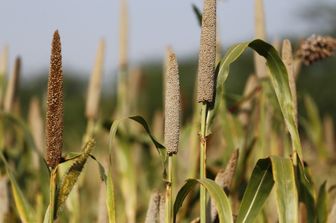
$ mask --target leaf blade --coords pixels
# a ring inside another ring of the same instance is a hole
[[[14,177],[4,156],[2,152],[0,150],[0,156],[5,166],[6,172],[11,184],[11,187],[13,194],[15,205],[17,209],[20,218],[22,222],[27,223],[33,223],[34,221],[33,216],[35,216],[33,209],[28,202],[26,198],[17,183]]]
[[[271,157],[273,176],[275,182],[276,198],[279,220],[280,223],[286,222],[287,223],[294,223],[298,222],[298,196],[295,179],[294,168],[292,162],[289,158],[283,158],[275,156]]]
[[[183,202],[185,198],[192,189],[198,183],[205,187],[206,189],[209,193],[211,198],[215,203],[218,213],[218,215],[220,222],[229,222],[229,223],[233,222],[232,212],[229,200],[226,195],[223,189],[212,180],[205,178],[207,179],[188,179],[186,182],[179,191],[176,197],[173,210],[174,222],[176,222],[176,216],[179,209],[182,205]]]
[[[271,162],[269,158],[265,159],[260,159],[257,163],[253,171],[244,194],[240,207],[237,218],[237,223],[253,222],[256,218],[261,210],[263,205],[271,191],[273,187],[274,183]]]

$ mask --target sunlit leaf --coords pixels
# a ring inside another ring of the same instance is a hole
[[[245,50],[249,47],[251,48],[266,59],[273,88],[277,97],[278,102],[286,124],[288,130],[291,136],[293,148],[298,154],[301,159],[302,157],[302,151],[301,144],[295,119],[295,115],[292,101],[292,97],[289,85],[288,74],[286,68],[277,52],[273,47],[273,46],[261,40],[256,39],[250,42],[246,42],[237,44],[231,47],[221,61],[217,79],[216,96],[217,99],[214,107],[214,111],[215,115],[218,109],[223,98],[224,89],[224,84],[229,74],[229,69],[231,64],[237,60]]]
[[[95,143],[93,139],[89,139],[86,143],[82,149],[82,151],[81,155],[72,160],[74,162],[73,163],[68,170],[66,174],[62,177],[62,182],[57,193],[56,212],[63,205],[72,189],[77,181],[89,156],[91,151],[95,144]]]
[[[194,187],[196,184],[200,184],[206,188],[206,189],[209,193],[211,198],[215,203],[217,209],[219,220],[220,222],[227,223],[233,223],[232,211],[231,208],[229,200],[226,195],[223,189],[217,184],[212,180],[208,179],[188,179],[186,182],[178,192],[175,200],[173,212],[174,212],[174,222],[176,222],[176,216],[179,210],[182,205],[184,200],[188,194]]]
[[[273,177],[275,184],[276,199],[279,219],[279,223],[298,223],[298,194],[296,186],[295,178],[294,169],[292,161],[288,158],[284,158],[273,156],[271,157]]]
[[[327,222],[328,214],[328,209],[327,196],[326,181],[320,186],[319,193],[317,199],[316,208],[317,206],[317,223],[325,223]]]
[[[2,160],[4,164],[6,169],[7,175],[10,181],[15,204],[17,210],[20,218],[22,222],[27,223],[31,223],[35,222],[34,218],[35,214],[33,210],[33,209],[28,202],[26,197],[25,196],[22,192],[15,179],[4,156],[2,152],[0,152],[1,160]]]
[[[254,222],[259,213],[262,209],[264,204],[270,193],[273,187],[274,183],[272,172],[272,166],[271,161],[268,157],[267,159],[262,159],[258,161],[253,171],[244,194],[238,214],[237,219],[237,223],[241,223]]]
[[[115,223],[116,221],[116,214],[115,199],[114,190],[114,186],[112,178],[112,174],[111,163],[109,165],[107,177],[106,186],[107,194],[106,192],[107,197],[106,201],[109,223]]]

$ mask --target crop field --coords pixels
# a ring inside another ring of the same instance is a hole
[[[0,223],[51,223],[55,222],[86,223],[176,223],[212,223],[216,222],[227,223],[277,222],[282,223],[336,223],[336,136],[334,131],[336,115],[321,107],[307,89],[303,91],[298,90],[310,84],[301,79],[310,72],[320,75],[316,66],[323,67],[328,63],[335,65],[336,36],[324,34],[314,34],[297,39],[285,39],[269,42],[266,37],[263,0],[255,0],[255,38],[224,47],[218,35],[217,0],[203,0],[200,6],[192,5],[190,9],[199,25],[200,41],[196,64],[181,63],[174,51],[174,46],[167,47],[158,78],[148,74],[150,69],[134,69],[129,65],[128,50],[128,6],[126,0],[121,0],[120,19],[118,75],[111,86],[115,93],[107,96],[103,94],[103,74],[106,63],[106,43],[104,39],[99,40],[94,66],[88,82],[80,82],[85,88],[85,97],[72,97],[77,80],[72,80],[72,86],[64,74],[64,52],[61,28],[50,35],[50,59],[49,74],[46,81],[35,89],[36,94],[19,92],[23,57],[15,58],[13,69],[8,69],[8,48],[0,46]],[[325,84],[324,88],[336,95],[335,87]],[[244,61],[246,73],[237,68],[240,61]],[[334,70],[328,69],[335,77],[336,69],[333,65]],[[233,89],[241,85],[241,93]],[[331,106],[335,109],[336,101],[335,97]],[[83,105],[75,108],[79,100]],[[232,78],[240,83],[233,85]]]

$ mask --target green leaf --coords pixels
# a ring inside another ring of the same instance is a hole
[[[307,210],[307,222],[310,223],[314,223],[315,221],[316,216],[315,203],[314,195],[315,193],[314,188],[309,177],[308,172],[303,165],[301,161],[297,164],[296,168],[297,178],[297,184],[299,196],[299,201],[304,203],[305,207]]]
[[[135,215],[137,202],[136,185],[136,167],[133,158],[134,158],[134,154],[130,145],[128,138],[123,138],[118,141],[118,148],[115,153],[117,160],[120,177],[118,180],[120,185],[122,194],[124,198],[125,204],[125,212],[128,220],[132,222]],[[167,155],[165,147],[155,139],[150,130],[149,126],[144,119],[140,116],[133,116],[126,118],[118,119],[113,122],[110,130],[109,153],[111,157],[112,151],[113,140],[116,139],[117,132],[120,124],[125,121],[130,119],[136,122],[142,126],[149,137],[151,141],[159,152],[163,167],[163,177],[166,178],[166,165]]]
[[[219,111],[219,109],[223,106],[224,100],[224,84],[229,74],[230,65],[237,60],[248,46],[249,43],[242,43],[233,46],[229,48],[223,59],[220,62],[216,69],[216,71],[218,71],[217,77],[216,94],[216,98],[214,107],[210,112],[208,124],[209,128],[211,129],[212,126],[214,121],[215,116]],[[208,130],[209,133],[211,131],[209,130]]]
[[[200,27],[202,24],[202,14],[199,8],[194,4],[192,4],[192,8],[197,18],[197,20]]]
[[[325,223],[327,222],[328,214],[327,196],[326,182],[326,180],[320,187],[318,196],[317,201],[316,207],[317,211],[317,222],[320,223]]]
[[[15,179],[4,156],[2,152],[0,150],[0,155],[6,169],[7,175],[10,181],[15,204],[17,210],[20,218],[22,222],[27,223],[31,223],[35,222],[34,219],[35,214],[33,209],[28,202],[26,198],[22,192]]]
[[[64,203],[69,195],[69,194],[77,181],[88,158],[93,147],[94,147],[95,143],[93,139],[89,139],[86,143],[82,149],[82,151],[81,155],[73,159],[73,163],[70,167],[67,172],[62,178],[62,182],[58,191],[57,192],[57,198],[56,207],[55,211],[58,212],[57,211]]]
[[[49,171],[48,166],[46,162],[42,153],[38,150],[36,146],[33,138],[30,132],[30,130],[26,123],[20,118],[12,114],[3,112],[0,112],[0,120],[3,121],[7,121],[14,125],[16,125],[22,129],[24,133],[24,137],[27,144],[28,144],[29,148],[33,149],[38,155],[38,156],[40,159],[40,161],[44,163]]]
[[[49,204],[45,213],[43,223],[49,223],[50,215],[50,207]]]
[[[279,220],[280,223],[298,223],[298,196],[295,179],[294,168],[292,162],[289,158],[283,158],[275,156],[271,157],[273,177],[275,184],[276,198]]]
[[[272,84],[274,90],[284,118],[286,125],[291,137],[293,148],[293,150],[297,152],[300,158],[302,158],[302,151],[301,144],[295,119],[295,115],[292,101],[292,97],[289,85],[288,74],[286,68],[277,52],[273,47],[273,46],[261,40],[256,39],[250,42],[246,42],[237,44],[233,46],[229,49],[224,57],[221,61],[217,79],[216,98],[219,98],[221,100],[216,100],[214,108],[215,114],[218,109],[223,98],[224,90],[224,84],[229,74],[229,69],[231,64],[237,60],[246,49],[247,47],[251,48],[266,59],[267,63],[270,73],[270,77]]]
[[[274,183],[272,172],[272,166],[271,162],[269,158],[265,159],[260,159],[257,163],[253,171],[244,194],[240,207],[237,218],[237,223],[241,223],[254,222],[259,213],[262,209],[263,206],[273,187]]]
[[[106,183],[107,197],[106,201],[107,209],[108,213],[109,223],[115,223],[116,221],[116,211],[115,202],[114,187],[112,179],[112,173],[111,162],[109,162],[109,165],[107,179]]]
[[[306,132],[307,132],[308,136],[313,143],[318,152],[321,157],[326,157],[327,153],[327,149],[324,140],[322,123],[317,106],[313,100],[310,96],[305,96],[304,101],[306,111],[307,115],[307,119],[302,122]]]
[[[276,49],[271,45],[261,40],[255,40],[250,43],[249,47],[253,48],[255,51],[266,59],[267,63],[266,63],[270,71],[270,77],[272,84],[274,90],[282,113],[284,117],[286,125],[291,137],[293,150],[298,153],[299,156],[302,160],[302,149],[297,126],[295,114],[293,106],[293,101],[290,89],[287,70],[280,57]]]
[[[142,126],[154,145],[158,151],[164,168],[164,172],[165,172],[166,166],[167,154],[166,149],[162,144],[158,142],[151,132],[149,126],[143,117],[139,116],[131,116],[127,118],[118,119],[114,121],[113,121],[112,125],[110,129],[110,136],[109,149],[111,154],[112,148],[112,140],[115,139],[117,131],[119,126],[122,122],[127,120],[130,119],[136,122]]]
[[[174,217],[174,222],[176,222],[176,216],[179,210],[182,205],[184,200],[188,194],[194,187],[197,183],[198,183],[205,187],[206,189],[209,193],[211,198],[215,203],[217,209],[219,220],[220,222],[227,223],[232,223],[233,221],[232,212],[229,200],[224,191],[221,187],[212,180],[208,179],[188,179],[186,182],[178,192],[175,200],[173,213]]]
[[[96,157],[90,154],[90,157],[97,163],[99,171],[100,177],[102,181],[106,182],[107,178],[105,171],[105,169],[103,165],[96,159]]]

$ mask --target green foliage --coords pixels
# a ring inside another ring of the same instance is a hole
[[[262,159],[258,161],[253,171],[243,197],[239,210],[237,218],[237,223],[248,222],[254,222],[256,218],[262,209],[264,204],[270,193],[273,187],[274,183],[272,171],[272,166],[271,161],[268,157],[267,159]]]
[[[293,223],[298,222],[298,194],[296,186],[294,170],[293,164],[290,159],[286,158],[276,157],[271,157],[272,165],[273,178],[274,178],[276,194],[276,199],[278,211],[279,221],[280,223],[285,222]]]
[[[328,212],[327,194],[326,184],[326,180],[320,187],[317,199],[316,208],[317,206],[317,222],[319,223],[323,223],[327,222]]]
[[[178,193],[174,204],[174,222],[176,222],[176,216],[179,210],[182,205],[184,200],[196,184],[199,184],[205,187],[208,192],[209,192],[210,196],[215,202],[220,222],[226,222],[230,223],[233,222],[233,219],[231,207],[230,203],[223,189],[213,181],[209,179],[188,179],[185,184],[181,188]]]
[[[160,202],[165,203],[161,190],[174,181],[172,189],[175,200],[173,209],[174,221],[188,222],[202,214],[210,198],[215,203],[218,213],[219,222],[297,222],[304,219],[309,223],[326,221],[336,211],[329,206],[335,202],[328,185],[334,175],[335,159],[326,148],[321,116],[328,110],[335,111],[333,86],[335,78],[324,74],[320,74],[320,70],[327,69],[329,74],[335,67],[332,59],[309,69],[303,67],[304,75],[300,75],[298,80],[299,102],[304,98],[305,109],[301,109],[299,125],[303,125],[306,135],[299,135],[286,68],[274,47],[260,39],[237,44],[229,48],[217,67],[216,101],[213,107],[204,104],[202,114],[194,101],[194,85],[197,63],[195,57],[189,60],[180,60],[183,113],[182,130],[179,153],[174,158],[171,179],[167,180],[167,150],[152,133],[154,123],[148,122],[162,106],[162,61],[145,65],[143,70],[145,74],[141,82],[135,105],[130,106],[127,95],[129,88],[126,78],[129,74],[127,68],[123,67],[117,72],[124,87],[123,91],[110,90],[101,103],[100,114],[97,120],[87,120],[87,129],[85,132],[84,106],[85,84],[79,77],[65,79],[65,150],[79,147],[82,142],[87,142],[81,150],[63,154],[61,163],[55,169],[47,170],[42,154],[36,148],[32,133],[25,121],[25,113],[31,94],[42,96],[46,85],[46,80],[30,81],[21,90],[21,112],[5,113],[0,110],[0,174],[6,175],[10,181],[11,193],[7,195],[14,204],[9,204],[8,222],[40,222],[45,209],[44,222],[97,222],[97,211],[109,222],[141,222],[145,217],[149,194],[154,190],[160,193]],[[262,79],[258,79],[256,89],[252,96],[241,95],[246,77],[252,72],[251,53],[243,54],[248,47],[266,59],[269,75]],[[241,156],[229,195],[212,179],[226,164],[229,154],[238,147]],[[91,179],[99,176],[107,187],[101,203],[97,206],[97,182]],[[97,162],[98,171],[93,172],[86,160],[90,157]],[[202,12],[193,4],[193,9],[200,26],[202,20]],[[197,184],[201,187],[202,200],[195,199],[199,192],[191,193]],[[161,135],[163,120],[159,120],[154,132]],[[33,156],[37,154],[39,168],[32,167]],[[247,124],[240,121],[239,114],[247,113]],[[86,141],[89,135],[98,143],[92,155],[93,140]],[[252,104],[246,112],[242,106],[245,101]],[[133,108],[142,115],[129,116]],[[308,91],[312,97],[302,97],[302,91]],[[1,92],[5,86],[6,80],[0,79]],[[194,179],[199,167],[201,170],[200,179]],[[165,212],[162,203],[158,209],[159,214]],[[103,121],[110,120],[111,114],[116,119],[111,123]],[[327,89],[321,89],[322,78]],[[197,157],[202,159],[198,167]],[[134,127],[129,120],[139,125]],[[186,175],[193,178],[185,181]],[[314,182],[321,186],[316,189]],[[305,79],[314,80],[310,84]],[[201,145],[196,145],[200,137]],[[205,196],[205,188],[210,196]],[[203,153],[197,152],[200,146]],[[109,134],[102,130],[109,129]],[[201,215],[203,222],[206,215]],[[162,170],[163,175],[156,174]],[[198,211],[199,205],[203,211]],[[301,146],[302,140],[305,150]]]
[[[69,195],[69,194],[73,188],[79,177],[90,154],[92,149],[93,148],[95,144],[94,140],[90,139],[86,143],[82,150],[81,154],[72,160],[70,161],[73,162],[70,167],[66,173],[62,178],[62,182],[57,193],[56,198],[57,196],[56,207],[56,211],[62,206]]]
[[[33,209],[29,204],[25,196],[18,185],[16,180],[15,179],[9,168],[9,166],[2,152],[0,152],[1,159],[2,161],[5,165],[6,171],[11,183],[11,187],[16,207],[19,214],[19,216],[22,222],[27,223],[33,223],[34,221],[35,215]]]

